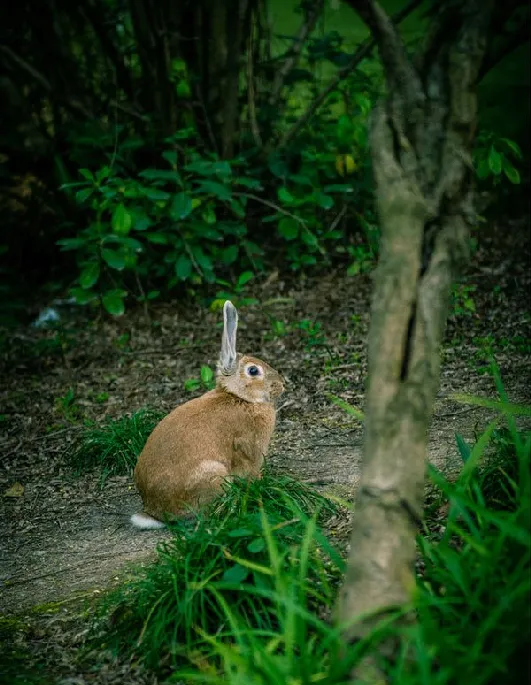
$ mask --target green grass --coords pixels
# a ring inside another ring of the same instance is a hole
[[[463,470],[454,483],[430,467],[433,489],[423,534],[418,536],[418,573],[416,590],[406,610],[413,611],[418,621],[405,626],[396,621],[398,613],[390,614],[371,635],[354,645],[345,645],[332,616],[345,566],[341,553],[329,541],[321,525],[329,515],[340,513],[335,504],[291,478],[266,474],[258,481],[236,480],[198,519],[172,525],[170,538],[159,546],[157,563],[137,571],[126,585],[110,593],[99,607],[91,644],[136,660],[175,682],[222,683],[226,685],[269,685],[273,683],[342,685],[348,683],[352,666],[368,651],[376,654],[379,641],[393,635],[401,648],[392,663],[384,664],[391,683],[398,685],[483,685],[527,682],[530,670],[528,650],[531,621],[531,471],[531,436],[516,428],[515,411],[528,410],[509,403],[495,371],[499,394],[498,415],[471,446],[458,436],[458,448],[463,458]]]
[[[442,534],[432,534],[429,530],[418,539],[424,571],[419,581],[416,603],[419,618],[414,637],[416,665],[413,671],[395,678],[394,682],[411,685],[425,682],[486,684],[497,682],[526,682],[521,669],[529,671],[529,661],[523,660],[530,637],[531,614],[530,609],[530,489],[529,485],[530,443],[529,435],[518,433],[514,426],[504,431],[503,450],[499,442],[495,443],[496,454],[484,467],[470,471],[465,467],[457,483],[450,483],[432,468],[432,476],[449,508]],[[485,432],[475,445],[480,445]]]
[[[212,644],[212,635],[221,644],[233,641],[235,620],[243,625],[252,640],[284,634],[286,621],[296,620],[290,613],[313,610],[332,605],[344,565],[340,556],[316,524],[321,512],[336,513],[337,507],[314,491],[286,477],[267,476],[259,481],[247,482],[242,479],[228,485],[223,496],[193,522],[187,521],[172,525],[172,538],[159,546],[157,563],[139,571],[127,585],[110,594],[102,605],[95,631],[101,646],[136,657],[152,668],[163,671],[191,661],[211,662],[216,649]]]
[[[119,419],[110,419],[101,426],[94,425],[86,428],[77,442],[70,455],[70,462],[77,472],[99,469],[101,475],[102,486],[108,477],[116,475],[126,475],[131,473],[149,435],[163,416],[161,412],[144,409]]]
[[[320,494],[314,489],[307,486],[287,475],[272,475],[266,468],[260,480],[237,479],[225,486],[223,494],[212,504],[208,514],[214,518],[229,519],[238,519],[250,513],[257,514],[262,506],[270,519],[276,522],[289,520],[293,518],[294,510],[302,512],[307,518],[316,514],[319,522],[324,522],[338,511],[337,505],[330,499]]]

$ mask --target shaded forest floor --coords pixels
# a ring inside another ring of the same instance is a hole
[[[1,351],[2,423],[0,474],[0,609],[4,616],[0,625],[0,640],[13,640],[44,664],[40,672],[68,683],[147,683],[156,681],[124,664],[106,664],[95,673],[90,665],[76,666],[75,653],[86,627],[82,617],[86,603],[123,578],[130,563],[148,563],[165,532],[138,532],[130,527],[129,516],[141,507],[130,477],[110,478],[102,489],[98,473],[74,476],[66,458],[88,419],[100,423],[148,406],[164,412],[202,392],[185,392],[184,380],[199,376],[201,364],[215,365],[220,339],[219,315],[190,304],[154,305],[148,321],[140,309],[114,321],[87,322],[82,311],[66,312],[62,335],[31,328],[17,331],[4,341]],[[241,310],[239,348],[264,358],[289,379],[268,461],[272,470],[288,473],[319,488],[352,500],[361,471],[362,424],[331,401],[330,392],[360,408],[363,404],[371,282],[369,274],[348,279],[341,270],[317,279],[270,278],[251,293],[261,304]],[[528,401],[531,372],[530,257],[528,222],[483,230],[449,324],[443,352],[442,380],[430,436],[429,459],[446,473],[456,472],[461,465],[454,439],[456,431],[471,441],[492,414],[487,410],[455,403],[449,396],[461,392],[494,397],[493,381],[486,372],[487,347],[493,348],[510,399],[520,402]],[[349,521],[335,521],[333,533],[346,538]],[[466,297],[474,299],[475,313],[466,307]]]

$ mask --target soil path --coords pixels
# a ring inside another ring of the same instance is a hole
[[[103,421],[148,406],[165,411],[193,396],[182,389],[184,380],[198,375],[201,363],[214,363],[220,334],[218,314],[197,308],[157,306],[148,324],[138,312],[117,321],[89,324],[70,312],[60,341],[55,333],[27,329],[12,337],[3,354],[4,368],[2,373],[4,433],[1,442],[0,495],[18,482],[25,488],[22,497],[0,497],[0,612],[11,614],[75,597],[102,593],[129,565],[148,562],[164,532],[136,532],[129,524],[129,516],[141,507],[130,477],[111,478],[102,490],[96,473],[74,479],[65,457],[82,429],[83,420]],[[320,280],[288,283],[273,279],[255,291],[261,305],[241,309],[240,348],[265,358],[286,375],[289,381],[269,459],[272,467],[352,500],[361,471],[362,425],[330,401],[330,392],[358,407],[363,407],[370,284],[368,275],[353,280],[335,272]],[[470,441],[493,413],[454,403],[450,397],[456,391],[495,397],[492,380],[485,373],[485,344],[493,346],[509,395],[513,401],[526,402],[531,377],[528,248],[526,233],[515,231],[512,240],[499,248],[486,236],[467,278],[478,287],[473,296],[478,313],[459,313],[450,323],[444,350],[442,382],[430,436],[429,459],[446,473],[458,471],[460,462],[455,445],[456,431]],[[286,324],[285,335],[275,335],[271,329],[278,320]]]

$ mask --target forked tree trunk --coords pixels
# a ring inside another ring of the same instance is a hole
[[[374,111],[371,144],[381,235],[381,254],[375,277],[369,340],[369,382],[366,404],[366,430],[363,471],[356,503],[348,569],[337,609],[341,621],[350,622],[345,635],[351,643],[366,635],[390,608],[410,603],[415,582],[415,537],[422,517],[428,431],[440,378],[440,346],[444,335],[450,287],[463,263],[467,260],[473,172],[471,154],[476,126],[476,82],[484,55],[492,2],[488,0],[465,0],[440,2],[431,20],[433,28],[415,62],[410,61],[395,27],[374,0],[348,0],[369,27],[378,46],[386,77],[387,97]],[[363,675],[358,669],[356,676],[372,682],[382,674]]]

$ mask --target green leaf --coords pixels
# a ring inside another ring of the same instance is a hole
[[[506,176],[511,183],[517,185],[521,183],[521,179],[520,174],[518,171],[508,160],[504,158],[503,163],[503,170]]]
[[[348,184],[332,184],[326,185],[323,189],[325,193],[352,193],[353,189],[352,185]]]
[[[307,176],[302,174],[289,174],[289,180],[293,183],[300,185],[305,186],[312,188],[313,184],[312,180]]]
[[[239,564],[235,564],[230,568],[225,571],[223,575],[222,580],[228,583],[238,584],[242,582],[246,579],[249,574],[249,570],[243,567]]]
[[[102,298],[103,305],[108,313],[114,316],[122,316],[125,310],[124,299],[127,293],[122,290],[112,290],[105,293]]]
[[[87,244],[87,240],[83,238],[65,238],[57,241],[56,244],[62,247],[62,251],[69,251],[78,249],[83,247]]]
[[[217,182],[208,180],[204,180],[197,182],[197,188],[198,190],[206,193],[215,195],[219,199],[223,201],[228,201],[231,199],[232,195],[230,188]]]
[[[181,280],[187,280],[190,276],[192,272],[192,263],[188,255],[184,253],[180,255],[175,263],[175,268],[174,266],[176,276]]]
[[[263,551],[265,547],[265,542],[263,538],[258,538],[254,540],[247,546],[247,550],[252,553],[257,553]]]
[[[502,159],[500,154],[493,145],[491,145],[488,157],[488,161],[489,167],[493,174],[500,175],[502,170]]]
[[[183,79],[179,81],[176,87],[176,93],[178,97],[183,99],[191,97],[191,90],[189,85],[186,80]]]
[[[354,276],[358,275],[361,271],[361,264],[359,261],[355,261],[348,267],[346,272],[348,276]]]
[[[274,151],[269,157],[268,162],[269,169],[273,175],[279,178],[283,179],[289,175],[289,169],[287,164],[278,151]]]
[[[144,195],[144,196],[153,201],[159,201],[168,200],[170,197],[170,193],[154,188],[145,187],[141,185],[139,189]]]
[[[77,202],[81,204],[82,203],[86,201],[93,193],[93,189],[92,187],[90,188],[86,188],[81,190],[76,193],[75,197]]]
[[[180,183],[181,180],[178,174],[175,170],[163,170],[155,169],[149,168],[151,169],[145,169],[138,174],[143,178],[151,180],[158,180],[171,182],[176,183]]]
[[[481,158],[477,164],[477,175],[479,179],[483,179],[487,178],[490,174],[490,168],[489,163],[487,158]]]
[[[318,247],[318,242],[317,237],[308,229],[302,231],[301,236],[301,240],[307,245],[311,247]]]
[[[208,271],[213,271],[213,263],[210,257],[204,253],[201,247],[195,245],[192,250],[195,258],[198,264],[203,270]]]
[[[287,240],[294,240],[299,234],[300,226],[298,222],[294,219],[290,217],[282,217],[278,223],[277,229],[280,235]]]
[[[232,221],[218,221],[217,226],[218,230],[222,231],[226,235],[232,235],[237,237],[241,237],[245,235],[247,231],[246,225],[240,222]]]
[[[158,290],[152,290],[148,292],[146,297],[147,297],[148,300],[153,300],[159,297],[160,295],[160,291]]]
[[[102,239],[102,245],[107,245],[110,243],[122,245],[136,252],[142,252],[144,245],[138,240],[129,236],[124,236],[112,234],[109,234]]]
[[[206,385],[208,385],[212,380],[214,376],[214,374],[212,370],[209,366],[203,365],[200,372],[202,382]]]
[[[262,190],[263,186],[259,180],[245,177],[238,177],[233,180],[233,184],[249,188],[255,190]]]
[[[318,205],[324,209],[327,210],[331,209],[334,205],[334,200],[332,197],[321,192],[315,193],[315,198]]]
[[[184,219],[190,215],[193,210],[192,201],[189,195],[182,192],[175,195],[173,198],[170,209],[170,216],[176,221]]]
[[[133,229],[139,231],[145,231],[151,226],[152,222],[150,218],[144,213],[137,214],[133,224]]]
[[[364,421],[364,415],[362,411],[356,407],[350,404],[341,398],[333,394],[329,393],[325,393],[329,400],[341,408],[347,413],[362,422]]]
[[[239,200],[235,199],[231,199],[230,202],[230,206],[232,210],[235,214],[237,216],[240,218],[244,218],[246,213],[244,208]]]
[[[453,400],[459,403],[475,406],[479,406],[488,408],[510,416],[531,416],[531,406],[499,401],[477,396],[458,393],[448,396]]]
[[[123,253],[107,248],[103,248],[101,251],[102,256],[106,263],[112,268],[118,270],[123,270],[125,266],[125,256]]]
[[[132,184],[128,184],[125,188],[123,192],[124,197],[128,199],[136,199],[140,197],[140,190],[138,186]],[[111,189],[111,192],[108,193],[109,197],[115,197],[117,193]]]
[[[511,150],[518,159],[522,159],[522,153],[521,149],[516,142],[510,139],[506,138],[501,138],[501,142],[502,140]]]
[[[152,243],[157,244],[165,245],[169,243],[168,237],[165,233],[159,232],[151,232],[144,235],[145,239]]]
[[[98,298],[96,294],[93,290],[86,290],[82,288],[74,288],[70,290],[71,296],[75,298],[77,304],[84,305],[88,304]]]
[[[94,177],[93,173],[88,169],[84,168],[83,169],[79,169],[79,174],[89,181],[94,182]]]
[[[176,167],[177,165],[177,152],[173,150],[163,151],[162,156],[172,167]]]
[[[235,262],[238,256],[239,251],[239,247],[236,245],[231,245],[224,249],[221,254],[221,260],[224,264],[229,265]]]
[[[205,160],[196,160],[184,166],[186,170],[204,176],[209,176],[216,175],[222,178],[230,178],[232,174],[232,170],[230,164],[226,161],[217,161],[213,162]]]
[[[99,184],[100,183],[111,175],[111,171],[110,167],[104,165],[101,169],[96,172],[96,180]]]
[[[208,240],[217,241],[222,241],[224,237],[218,229],[203,222],[191,222],[190,228],[191,228],[194,235],[199,238],[204,238]]]
[[[79,278],[79,281],[83,289],[87,289],[91,288],[98,280],[100,275],[100,268],[99,263],[94,262],[87,265],[82,271]]]
[[[458,447],[459,452],[462,459],[463,463],[467,462],[469,458],[471,453],[471,449],[464,439],[459,433],[455,433],[456,442]]]
[[[238,286],[241,287],[245,286],[248,282],[254,278],[254,273],[250,271],[244,271],[239,277],[237,283]]]
[[[131,229],[132,225],[132,215],[125,207],[123,203],[121,203],[115,208],[112,219],[112,228],[115,233],[122,235],[127,235]]]
[[[287,204],[289,205],[294,203],[295,199],[291,193],[285,187],[281,187],[278,191],[278,198],[282,203]]]
[[[216,214],[213,208],[209,206],[203,211],[202,216],[202,217],[206,224],[212,225],[216,223],[217,219]]]

